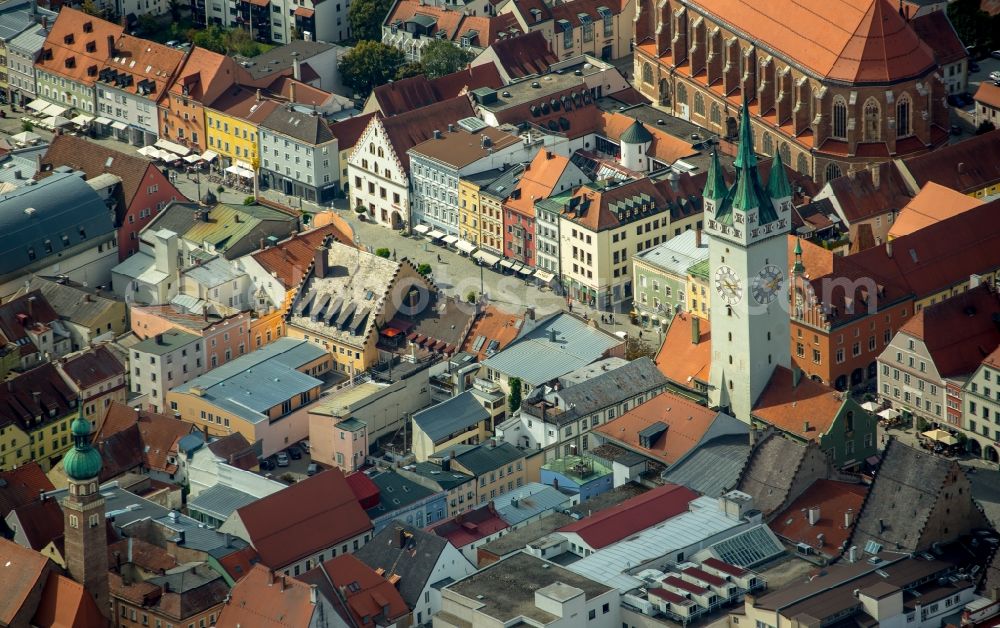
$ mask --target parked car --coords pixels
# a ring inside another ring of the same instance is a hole
[[[277,452],[276,457],[277,467],[288,467],[290,462],[288,455],[284,452]]]
[[[962,106],[962,102],[958,94],[952,94],[947,96],[947,101],[949,105],[954,107],[958,107]]]
[[[962,130],[960,126],[958,125],[951,125],[950,130],[951,134],[957,136],[962,134]]]
[[[259,467],[261,471],[267,471],[275,469],[275,462],[270,458],[259,458]]]
[[[287,449],[288,453],[293,460],[300,460],[302,457],[302,451],[296,446],[292,445]]]
[[[960,94],[964,106],[973,106],[975,102],[974,98],[969,92],[964,92]]]
[[[319,472],[319,468],[317,463],[310,463],[307,468],[307,473],[306,471],[307,476],[312,476]]]
[[[309,453],[311,449],[310,441],[307,439],[301,441],[298,445],[304,452]]]
[[[996,81],[1000,80],[1000,70],[995,71],[991,72],[989,76],[990,80]]]
[[[969,72],[974,73],[979,72],[981,68],[980,67],[978,63],[974,62],[970,62],[968,67],[969,71]]]
[[[1000,50],[995,50],[990,53],[990,56],[996,59],[1000,59]]]

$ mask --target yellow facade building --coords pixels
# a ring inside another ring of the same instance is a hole
[[[277,102],[262,98],[260,91],[237,86],[233,88],[209,107],[205,107],[206,136],[208,148],[220,155],[223,167],[241,164],[255,170],[259,164],[259,124],[280,105]]]
[[[78,413],[78,396],[51,363],[46,363],[11,379],[0,390],[0,470],[7,470],[35,460],[47,473],[73,445],[69,425]],[[25,410],[20,413],[16,408]]]

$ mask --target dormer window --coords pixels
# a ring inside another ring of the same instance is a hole
[[[64,36],[64,43],[68,45],[72,45],[74,42],[74,35],[71,33]]]
[[[93,31],[93,23],[90,21],[88,21],[83,24],[83,32],[88,33],[94,32]]]

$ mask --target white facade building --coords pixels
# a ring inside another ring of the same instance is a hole
[[[169,389],[187,382],[205,372],[202,348],[203,339],[199,336],[175,329],[151,337],[131,347],[130,372],[130,390],[133,394],[146,396],[150,408],[159,413],[166,413],[166,393]]]

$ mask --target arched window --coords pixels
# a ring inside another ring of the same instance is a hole
[[[869,98],[866,102],[864,108],[864,132],[863,136],[865,141],[872,142],[880,140],[881,120],[881,113],[879,103],[873,98]]]
[[[899,99],[897,103],[896,128],[897,137],[906,137],[912,134],[911,121],[911,101],[908,94],[903,94]]]
[[[704,116],[705,112],[705,108],[704,97],[700,92],[696,92],[694,98],[694,112],[699,115]]]
[[[653,80],[653,75],[651,63],[645,62],[642,68],[642,79],[644,83],[648,84],[652,84]]]
[[[380,145],[377,150],[378,157],[380,158],[384,157],[384,151],[382,147]]]
[[[798,157],[797,162],[796,170],[801,174],[810,175],[810,170],[809,163],[808,159],[804,153],[800,153]]]
[[[680,104],[688,104],[688,98],[686,86],[684,83],[679,82],[676,89],[677,101]]]
[[[783,162],[786,166],[790,166],[792,162],[790,148],[788,142],[782,142],[779,149],[780,154]]]
[[[830,181],[839,177],[843,175],[840,166],[836,163],[829,163],[826,168],[825,175],[826,173],[826,181]]]
[[[720,125],[721,123],[721,109],[718,103],[712,103],[710,113],[710,120],[713,124]]]
[[[369,150],[370,154],[375,154],[375,147],[374,143],[370,143],[369,146]]]
[[[846,139],[847,131],[847,105],[843,98],[838,96],[833,102],[832,117],[832,136],[841,139]]]
[[[774,151],[774,144],[773,137],[769,132],[764,132],[762,136],[761,146],[762,154],[768,155],[772,155]]]

